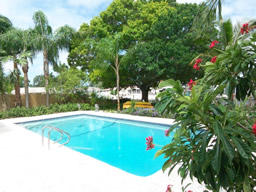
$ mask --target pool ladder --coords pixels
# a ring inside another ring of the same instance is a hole
[[[61,132],[61,138],[58,140],[53,143],[56,143],[62,140],[63,138],[63,134],[66,134],[68,136],[68,140],[64,143],[61,145],[63,145],[67,144],[70,140],[71,137],[69,133],[53,126],[49,125],[45,125],[42,129],[42,146],[44,146],[44,131],[46,128],[50,128],[48,132],[48,149],[50,149],[50,134],[52,130],[55,130],[59,132],[60,134]]]

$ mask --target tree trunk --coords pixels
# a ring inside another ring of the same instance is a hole
[[[117,109],[119,112],[120,110],[120,98],[119,94],[120,84],[119,86],[120,82],[119,71],[118,55],[117,54],[115,63],[116,69],[116,74],[117,78],[116,82],[117,90],[117,106],[118,104]]]
[[[28,88],[29,90],[28,85],[28,64],[26,64],[26,65],[22,67],[22,68],[24,75],[24,79],[25,93],[26,107],[27,108],[29,108],[29,92]]]
[[[44,70],[43,68],[44,72],[45,81],[46,97],[46,106],[49,106],[49,92],[48,88],[49,82],[49,71],[48,56],[48,52],[45,50],[43,50],[44,64]]]
[[[14,72],[16,77],[15,88],[15,104],[16,108],[17,106],[21,107],[22,105],[20,91],[19,77],[18,66],[15,60],[16,60],[16,57],[14,57],[14,62],[13,60],[14,64]]]
[[[140,87],[140,88],[142,92],[142,101],[148,102],[148,95],[149,87]]]

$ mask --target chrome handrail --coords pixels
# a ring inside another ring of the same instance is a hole
[[[68,136],[68,140],[64,143],[61,145],[64,145],[68,143],[69,143],[71,137],[69,133],[58,128],[50,125],[45,125],[42,129],[42,146],[44,146],[44,131],[46,128],[50,128],[48,132],[48,149],[50,149],[50,133],[53,129],[61,133],[61,138],[58,140],[53,143],[56,143],[62,140],[63,138],[63,133],[64,133]]]

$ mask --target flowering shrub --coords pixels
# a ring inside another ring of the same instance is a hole
[[[199,183],[204,184],[210,190],[219,192],[222,187],[228,191],[238,191],[251,192],[256,184],[256,117],[255,108],[251,109],[245,105],[246,101],[246,97],[251,95],[255,89],[256,83],[256,65],[255,61],[256,57],[256,34],[252,26],[243,25],[243,29],[246,36],[239,36],[236,41],[217,53],[218,49],[214,48],[216,55],[211,60],[211,62],[201,65],[205,72],[204,78],[197,80],[196,85],[192,79],[188,84],[191,91],[190,96],[185,95],[185,91],[179,81],[169,80],[159,83],[160,87],[168,86],[173,87],[157,95],[160,99],[156,106],[159,112],[171,112],[175,114],[175,124],[170,128],[170,132],[176,130],[172,141],[156,153],[155,158],[162,154],[167,159],[162,168],[165,172],[169,167],[169,174],[177,165],[180,167],[178,171],[183,180],[188,176],[192,178],[196,177]],[[236,89],[236,98],[242,102],[239,103],[233,103],[231,95]],[[223,94],[226,89],[228,93],[228,99],[216,97]],[[216,42],[211,47],[215,46]]]
[[[161,114],[153,108],[130,108],[123,110],[121,113],[129,114],[134,115],[144,116],[153,117],[161,117]]]

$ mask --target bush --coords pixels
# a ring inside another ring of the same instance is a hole
[[[44,106],[36,107],[28,109],[24,107],[21,107],[13,108],[9,110],[4,112],[0,112],[0,118],[2,119],[16,117],[26,117],[39,115],[43,115],[55,113],[64,112],[75,111],[79,110],[78,104],[74,103],[69,103],[65,104],[53,104],[48,107]],[[81,104],[80,105],[80,110],[94,110],[94,107],[91,106],[87,103],[83,103]]]

